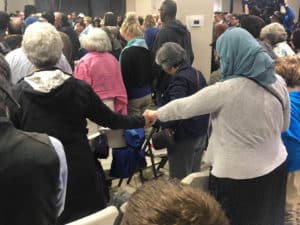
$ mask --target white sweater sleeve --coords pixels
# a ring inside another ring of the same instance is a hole
[[[219,110],[224,103],[224,93],[229,86],[223,84],[225,83],[221,82],[202,89],[193,95],[180,99],[174,100],[162,107],[158,109],[158,116],[159,120],[163,122],[173,120],[185,119],[205,114],[208,114]]]

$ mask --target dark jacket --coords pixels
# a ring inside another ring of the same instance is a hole
[[[164,24],[164,25],[161,30],[157,33],[155,41],[153,45],[153,49],[152,50],[155,54],[158,50],[164,43],[169,42],[174,42],[178,44],[183,48],[184,48],[187,54],[188,60],[188,64],[192,65],[194,58],[191,41],[191,35],[186,26],[185,26],[178,20],[173,20],[175,21],[170,21]]]
[[[87,140],[86,118],[105,127],[116,128],[136,128],[144,126],[144,118],[137,116],[128,117],[113,112],[106,106],[88,84],[84,82],[71,77],[60,86],[48,93],[43,93],[36,91],[24,80],[15,87],[14,94],[21,106],[22,110],[12,115],[13,121],[17,127],[26,131],[31,131],[44,132],[60,140],[64,146],[69,170],[65,209],[59,220],[59,224],[64,224],[95,212],[105,207],[105,203],[103,189],[100,188],[101,184],[96,174],[96,168],[92,154]]]
[[[174,42],[182,46],[185,50],[187,54],[188,60],[188,64],[192,65],[194,58],[191,41],[191,34],[183,24],[178,20],[174,20],[164,24],[161,30],[157,33],[156,38],[154,42],[152,50],[153,56],[153,63],[152,70],[153,76],[155,80],[154,84],[153,84],[155,92],[158,92],[158,95],[165,90],[169,83],[169,79],[165,72],[155,63],[154,58],[158,50],[164,43],[169,42]]]
[[[136,46],[132,46],[122,51],[121,58],[121,69],[125,86],[127,91],[128,99],[131,99],[143,97],[151,93],[152,76],[151,69],[152,64],[151,63],[151,58],[150,51],[145,48]]]
[[[72,60],[75,60],[78,52],[80,48],[80,44],[78,36],[74,30],[73,27],[69,26],[65,26],[58,28],[58,30],[68,35],[68,37],[69,37],[72,44]]]
[[[4,117],[0,117],[0,178],[0,185],[1,189],[0,196],[1,201],[0,208],[0,225],[18,225],[22,224],[39,225],[54,225],[56,222],[57,212],[56,205],[58,189],[59,171],[59,159],[47,135],[41,134],[24,132],[16,129],[8,119]]]
[[[169,85],[165,92],[161,95],[160,104],[163,105],[173,100],[189,96],[195,93],[199,90],[207,86],[207,84],[201,72],[198,72],[200,78],[197,78],[196,70],[187,64],[184,64],[178,69],[175,75],[169,75],[171,78]],[[175,130],[175,135],[174,133],[175,140],[181,140],[187,137],[198,137],[206,134],[208,126],[209,115],[203,115],[184,120],[174,121],[167,123],[162,124],[163,127],[171,128]]]
[[[153,46],[156,36],[159,31],[160,30],[156,27],[151,27],[147,29],[146,29],[144,33],[144,38],[150,51],[152,51]]]

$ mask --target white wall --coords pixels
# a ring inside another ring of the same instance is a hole
[[[8,5],[7,9],[8,13],[13,12],[15,12],[17,10],[23,11],[24,9],[24,5],[29,4],[34,4],[34,0],[8,0]],[[0,10],[3,11],[4,9],[4,1],[2,0],[0,2]]]
[[[143,16],[147,15],[148,14],[152,14],[152,6],[153,8],[152,1],[150,0],[136,0],[136,11],[138,15]]]
[[[158,10],[163,0],[126,0],[126,10],[127,12],[131,11],[135,11],[139,16],[144,16],[148,14],[157,14],[159,13]]]
[[[176,0],[178,9],[177,18],[181,20],[184,23],[186,23],[186,15],[200,15],[204,16],[204,26],[200,28],[191,28],[190,31],[191,32],[193,49],[195,55],[194,66],[202,71],[205,77],[208,79],[210,75],[211,55],[211,49],[209,45],[212,39],[213,13],[214,1],[210,0]],[[157,14],[162,0],[127,0],[127,11],[135,11],[139,15],[144,16],[147,14]]]
[[[126,12],[136,11],[135,2],[137,1],[133,0],[126,0]]]
[[[222,0],[214,0],[214,6],[213,10],[214,12],[218,11],[222,11]]]
[[[298,0],[289,0],[287,1],[288,3],[293,9],[296,15],[295,21],[299,20],[298,19],[299,13],[300,1]]]
[[[195,58],[193,66],[201,70],[205,77],[209,79],[210,75],[211,57],[211,47],[208,45],[211,43],[212,39],[213,16],[214,2],[211,0],[177,0],[178,10],[177,16],[184,24],[186,21],[186,16],[191,15],[202,15],[204,18],[204,26],[197,28],[190,28],[192,38],[192,42]]]

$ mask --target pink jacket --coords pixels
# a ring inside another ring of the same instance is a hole
[[[114,108],[117,113],[127,114],[127,95],[125,87],[123,81],[120,66],[118,62],[113,55],[109,53],[89,52],[83,57],[79,61],[75,68],[74,75],[77,78],[83,80],[89,84],[102,100],[112,98],[114,101]]]

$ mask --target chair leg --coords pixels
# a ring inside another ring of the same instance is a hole
[[[123,180],[123,178],[120,178],[118,185],[118,187],[121,187]]]
[[[144,183],[145,179],[143,175],[143,169],[141,168],[139,168],[140,179],[142,184]]]
[[[148,148],[150,157],[152,170],[155,178],[157,177],[157,171],[155,167],[155,163],[153,153],[151,148],[151,144],[149,142]]]
[[[162,168],[164,167],[168,160],[168,158],[167,157],[163,157],[160,162],[156,170],[158,171]]]

